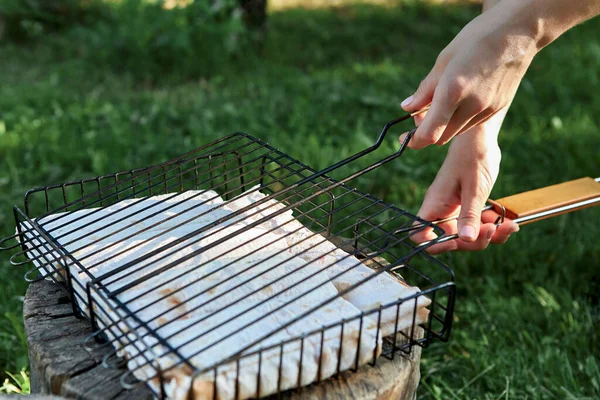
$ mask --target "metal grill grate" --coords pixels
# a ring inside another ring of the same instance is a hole
[[[281,393],[368,363],[374,364],[380,355],[390,358],[417,345],[425,348],[433,339],[448,340],[455,296],[452,271],[411,243],[409,235],[419,229],[433,229],[442,239],[445,233],[434,225],[345,184],[349,181],[400,156],[405,148],[338,181],[326,175],[378,148],[390,126],[407,118],[388,123],[374,146],[326,169],[318,172],[259,140],[244,134],[233,134],[170,161],[151,167],[31,190],[26,194],[24,210],[14,208],[20,252],[10,257],[14,265],[35,264],[26,274],[27,280],[52,279],[65,285],[77,315],[89,319],[97,332],[89,339],[104,340],[115,348],[104,363],[118,367],[124,358],[129,368],[121,378],[127,388],[141,378],[160,397],[241,399]]]

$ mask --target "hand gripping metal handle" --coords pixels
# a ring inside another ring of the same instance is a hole
[[[499,215],[496,224],[501,224],[507,217],[520,225],[527,224],[555,216],[575,211],[600,204],[600,177],[594,178],[586,177],[513,195],[496,200],[488,200],[489,205],[482,211],[493,210]],[[439,243],[458,238],[458,234],[451,234],[437,241]],[[459,218],[454,216],[442,220],[434,221],[434,225]],[[419,245],[428,244],[424,242]]]

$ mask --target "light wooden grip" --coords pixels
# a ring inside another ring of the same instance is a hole
[[[500,206],[504,206],[506,211],[506,218],[515,220],[524,219],[520,224],[524,224],[540,220],[584,208],[592,206],[599,203],[585,202],[587,200],[596,199],[600,199],[600,183],[591,178],[587,177],[525,192],[500,199],[495,201],[493,208],[499,214],[503,213]],[[546,213],[552,210],[557,210],[557,213]],[[585,203],[577,206],[577,203]],[[539,214],[538,218],[534,217]]]

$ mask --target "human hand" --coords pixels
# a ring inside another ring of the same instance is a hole
[[[498,134],[507,109],[504,109],[485,122],[454,138],[450,145],[446,158],[436,177],[427,192],[418,214],[423,219],[431,221],[444,219],[458,215],[458,219],[454,219],[438,224],[448,234],[458,233],[460,238],[433,245],[426,250],[432,254],[437,254],[448,251],[460,250],[465,251],[476,251],[484,249],[491,243],[496,244],[505,243],[511,234],[519,230],[518,224],[506,219],[499,227],[494,224],[498,216],[492,209],[481,213],[498,175],[501,155],[497,142]],[[436,235],[430,229],[417,231],[411,238],[414,242],[419,243],[435,239]],[[418,115],[416,118],[418,125],[423,117]]]
[[[412,112],[422,109],[431,103],[430,109],[409,143],[409,147],[419,149],[432,144],[444,145],[455,136],[487,120],[508,106],[511,102],[524,75],[538,49],[538,43],[535,39],[535,33],[528,23],[522,22],[518,7],[495,7],[490,9],[470,22],[440,54],[432,70],[421,83],[417,91],[401,104],[406,111]],[[406,134],[401,137],[402,141]]]

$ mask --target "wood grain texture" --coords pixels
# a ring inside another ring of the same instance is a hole
[[[125,370],[107,369],[101,365],[102,359],[110,348],[103,347],[89,351],[82,345],[85,338],[92,333],[88,322],[74,317],[69,300],[60,286],[51,282],[38,282],[30,285],[25,298],[24,309],[25,326],[28,340],[32,385],[32,393],[64,396],[69,398],[96,399],[151,399],[152,395],[148,388],[141,384],[135,389],[129,391],[122,388],[118,379]],[[289,391],[282,394],[281,398],[288,400],[335,400],[350,399],[373,400],[411,400],[415,398],[420,375],[419,367],[421,348],[416,345],[409,356],[396,355],[392,361],[382,356],[374,367],[369,365],[362,367],[355,373],[348,371],[318,384],[314,384],[303,388],[299,391]]]
[[[532,214],[549,210],[581,201],[590,199],[600,197],[600,183],[589,177],[579,179],[525,192],[496,200],[496,202],[502,205],[506,208],[506,216],[511,219],[528,216]]]
[[[31,393],[36,394],[58,395],[73,398],[96,399],[152,399],[151,392],[143,385],[129,392],[120,386],[118,377],[125,371],[105,369],[101,364],[102,359],[109,349],[104,347],[89,351],[82,345],[85,338],[92,333],[89,322],[75,318],[72,311],[71,304],[63,289],[58,285],[51,282],[42,281],[31,284],[26,293],[24,305],[24,320],[29,349],[31,376]]]

